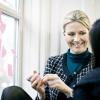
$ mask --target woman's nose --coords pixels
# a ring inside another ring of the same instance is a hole
[[[80,40],[80,36],[79,35],[75,35],[74,40],[75,42],[76,40],[76,42]]]

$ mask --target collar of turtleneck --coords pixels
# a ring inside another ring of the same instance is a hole
[[[71,71],[71,73],[75,71],[76,69],[77,71],[77,68],[83,65],[87,64],[90,58],[90,51],[89,53],[88,49],[84,52],[80,54],[73,54],[70,52],[70,48],[67,53],[67,66],[70,73]]]

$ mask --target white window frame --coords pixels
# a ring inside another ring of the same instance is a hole
[[[0,4],[0,12],[2,12],[2,13],[11,17],[15,19],[16,20],[18,20],[18,39],[17,43],[18,41],[17,45],[18,44],[17,48],[18,46],[17,53],[17,58],[18,56],[16,63],[17,66],[16,67],[14,73],[15,73],[14,76],[14,85],[17,85],[22,86],[22,66],[21,68],[22,64],[22,39],[23,41],[22,37],[23,33],[22,35],[23,31],[22,30],[23,25],[22,21],[23,23],[23,1],[25,0],[19,0],[19,2],[18,6],[19,4],[18,11],[11,8],[1,3]]]

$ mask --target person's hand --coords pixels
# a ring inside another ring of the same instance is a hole
[[[44,85],[40,76],[38,72],[37,74],[37,71],[33,71],[33,75],[30,76],[27,80],[31,82],[31,86],[39,93],[40,98],[45,98],[45,90]]]
[[[55,88],[61,91],[66,94],[67,92],[68,94],[71,90],[71,88],[64,83],[57,74],[47,74],[43,77],[43,81],[42,79],[43,83],[47,84],[46,83],[52,88]]]

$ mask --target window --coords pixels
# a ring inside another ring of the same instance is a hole
[[[18,27],[19,23],[19,19],[20,20],[18,16],[19,16],[18,13],[18,0],[1,0],[0,3],[0,96],[2,91],[5,87],[12,85],[14,85],[15,81],[15,70],[17,66],[17,59],[18,61],[17,53],[18,45],[18,41],[19,25]]]

